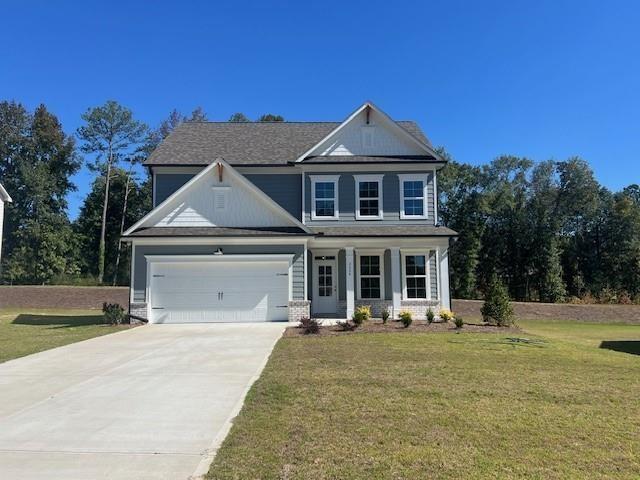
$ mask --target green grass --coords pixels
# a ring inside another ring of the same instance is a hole
[[[103,324],[102,312],[95,310],[79,310],[43,309],[26,310],[20,309],[0,309],[0,363],[5,361],[67,344],[114,332],[124,327],[114,327]]]
[[[517,336],[536,340],[530,343],[509,341],[513,334],[363,334],[339,336],[283,338],[277,345],[261,378],[253,385],[243,409],[217,455],[207,478],[217,479],[468,479],[491,478],[512,479],[619,478],[638,479],[640,470],[640,356],[599,348],[601,340],[640,339],[640,326],[538,322],[521,322],[525,332]]]

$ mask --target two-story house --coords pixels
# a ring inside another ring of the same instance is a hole
[[[349,318],[358,305],[370,305],[376,317],[386,307],[395,317],[402,310],[411,310],[419,319],[429,309],[450,308],[448,250],[454,231],[438,225],[437,172],[445,164],[415,122],[395,121],[371,103],[365,103],[343,122],[284,122],[262,123],[195,122],[180,124],[144,162],[153,178],[153,210],[124,233],[124,240],[132,243],[130,312],[154,323],[271,321],[295,321],[307,316]]]

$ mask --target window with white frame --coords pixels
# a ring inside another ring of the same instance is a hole
[[[404,282],[404,299],[430,299],[429,256],[427,251],[423,253],[404,253],[402,257],[402,266]]]
[[[366,252],[357,254],[358,290],[358,299],[382,299],[384,294],[384,282],[383,253]]]
[[[401,206],[400,204],[400,215],[402,219],[420,218],[422,219],[427,218],[427,192],[428,176],[425,174],[399,174]]]
[[[355,175],[356,201],[356,219],[382,219],[383,215],[382,200],[382,175]]]
[[[312,185],[312,200],[311,213],[312,219],[338,219],[338,184],[339,176],[310,176]]]

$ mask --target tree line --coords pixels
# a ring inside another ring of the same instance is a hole
[[[485,165],[476,166],[455,162],[443,149],[439,150],[450,161],[438,176],[440,222],[461,233],[451,247],[450,272],[452,294],[458,298],[481,298],[494,276],[502,280],[514,300],[555,302],[573,300],[616,302],[640,302],[640,187],[635,183],[615,193],[599,184],[587,162],[578,158],[536,163],[524,157],[502,156]],[[31,112],[18,102],[0,101],[0,179],[15,201],[7,205],[0,282],[15,284],[57,284],[64,283],[128,285],[130,251],[120,241],[121,233],[151,209],[151,181],[140,165],[163,139],[183,122],[208,121],[207,114],[199,106],[189,116],[174,110],[154,129],[137,120],[131,110],[113,101],[89,109],[81,116],[82,124],[73,135],[65,133],[59,119],[42,104]],[[68,197],[78,189],[72,179],[84,164],[94,176],[89,192],[83,200],[78,217],[72,221],[68,215]],[[285,121],[281,115],[265,114],[255,120],[263,122]],[[242,113],[234,113],[228,121],[239,122],[252,121]]]
[[[89,109],[81,115],[82,123],[74,135],[66,134],[58,118],[42,104],[31,112],[23,105],[14,101],[1,101],[0,106],[0,181],[10,193],[14,202],[5,206],[5,220],[2,262],[0,266],[0,284],[100,284],[127,285],[129,280],[129,250],[119,241],[123,232],[151,209],[151,182],[147,174],[140,166],[158,144],[183,122],[208,121],[207,115],[200,106],[187,116],[174,109],[155,129],[136,119],[131,110],[113,101]],[[68,196],[78,190],[72,179],[84,164],[94,176],[89,192],[83,201],[77,218],[72,221],[68,215]],[[261,122],[285,121],[281,115],[265,114],[255,120]],[[251,122],[244,113],[234,113],[228,121]]]

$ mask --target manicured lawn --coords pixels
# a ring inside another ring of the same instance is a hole
[[[58,310],[54,309],[36,310],[0,309],[0,362],[90,338],[114,332],[124,327],[114,327],[102,324],[102,312],[95,310]]]
[[[208,479],[347,479],[502,478],[510,479],[619,478],[638,479],[640,473],[640,356],[599,348],[601,340],[640,339],[640,326],[616,325],[589,325],[547,321],[521,323],[525,331],[517,336],[537,340],[531,343],[509,341],[513,334],[357,334],[338,336],[284,338],[278,343],[261,378],[253,386],[242,411],[213,463]]]

